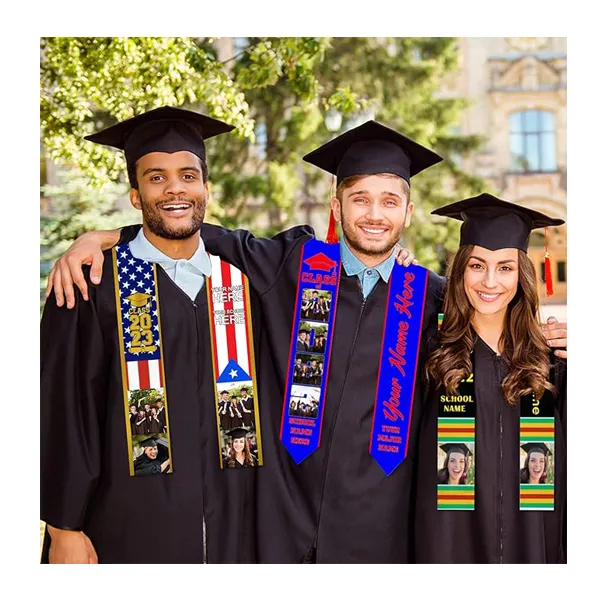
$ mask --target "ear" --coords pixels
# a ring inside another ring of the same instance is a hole
[[[335,219],[337,223],[341,222],[341,203],[339,199],[335,196],[334,195],[331,199],[330,203],[331,209],[333,213]]]
[[[413,203],[412,201],[408,203],[406,213],[404,227],[407,228],[410,226],[412,214],[414,207],[414,201]]]
[[[131,188],[129,193],[130,201],[133,207],[137,209],[137,210],[141,210],[141,202],[139,192],[138,190]]]

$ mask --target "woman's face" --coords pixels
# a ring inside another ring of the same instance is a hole
[[[237,438],[233,440],[232,445],[233,449],[236,454],[242,453],[244,449],[244,439],[242,438]]]
[[[543,453],[534,451],[530,453],[528,467],[530,479],[536,480],[540,479],[544,472],[546,459]]]
[[[518,264],[518,251],[515,247],[491,251],[479,246],[474,246],[468,261],[464,274],[464,289],[471,305],[475,311],[483,315],[492,315],[502,312],[506,312],[508,305],[517,293],[519,277]]]
[[[448,467],[449,475],[451,479],[455,480],[459,480],[463,474],[465,469],[465,457],[462,453],[458,452],[451,452],[449,456]]]

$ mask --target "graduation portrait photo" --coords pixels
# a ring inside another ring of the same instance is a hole
[[[304,321],[303,319],[300,323],[296,345],[296,350],[300,352],[307,352],[324,354],[327,342],[329,325],[327,323],[323,323],[312,321]]]
[[[442,484],[453,485],[469,485],[474,484],[475,470],[475,464],[474,443],[445,443],[438,446],[437,475],[437,481],[438,485]]]
[[[520,484],[554,484],[554,465],[553,461],[554,451],[554,442],[530,442],[521,445],[520,452]]]
[[[171,472],[170,458],[168,437],[164,434],[157,434],[149,437],[138,435],[132,437],[133,453],[134,475],[139,476],[162,474],[166,474]]]
[[[315,354],[297,352],[295,358],[293,374],[293,383],[307,385],[321,386],[324,372],[324,363],[323,356]]]
[[[129,418],[131,434],[133,436],[152,434],[167,434],[167,414],[163,388],[149,388],[151,389],[129,390]]]
[[[314,419],[318,418],[320,404],[321,390],[318,388],[299,385],[292,385],[291,394],[288,410],[288,415],[296,417],[302,417]]]
[[[302,296],[301,317],[303,319],[320,322],[328,322],[331,308],[332,297],[330,292],[313,289],[305,289]]]

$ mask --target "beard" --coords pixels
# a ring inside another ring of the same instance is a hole
[[[389,253],[399,241],[405,227],[401,226],[391,231],[391,235],[387,241],[383,240],[379,243],[375,241],[364,243],[356,233],[344,217],[344,214],[340,206],[341,218],[341,226],[345,241],[349,247],[359,254],[373,257],[389,255]]]
[[[186,202],[192,204],[192,211],[191,220],[174,227],[166,223],[161,213],[160,207],[165,204],[173,202],[173,199],[158,201],[154,204],[147,203],[140,192],[140,200],[142,213],[144,222],[152,233],[159,237],[171,240],[179,240],[188,238],[198,232],[204,220],[206,208],[206,197],[203,192],[200,197],[193,198],[181,198],[181,202]]]

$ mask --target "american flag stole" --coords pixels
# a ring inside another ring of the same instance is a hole
[[[139,475],[169,473],[173,471],[170,440],[167,395],[162,354],[159,299],[155,265],[151,262],[135,258],[129,248],[129,243],[116,246],[112,250],[122,378],[124,406],[129,458],[129,472],[131,476]],[[145,408],[148,404],[150,408],[147,415]]]

